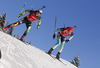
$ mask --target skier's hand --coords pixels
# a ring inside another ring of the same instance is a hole
[[[54,32],[53,39],[55,39],[55,35],[56,35]]]
[[[67,43],[69,40],[64,41]]]
[[[37,29],[39,29],[40,25],[37,25]]]
[[[22,16],[24,14],[20,13],[18,17],[18,18]]]

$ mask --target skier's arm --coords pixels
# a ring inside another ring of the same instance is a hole
[[[41,22],[41,17],[37,18],[39,19],[39,22],[37,26],[37,30],[40,26]]]
[[[55,39],[56,34],[59,32],[64,30],[64,28],[60,28],[58,29],[57,29],[53,36],[53,39]]]
[[[19,14],[19,18],[20,17],[26,13],[31,11],[29,10],[25,10],[25,11]]]
[[[70,40],[74,37],[74,33],[72,32],[70,37],[69,40]]]
[[[57,34],[59,32],[64,30],[64,28],[60,28],[56,30],[55,34]]]
[[[24,10],[26,11],[22,12],[23,15],[31,10]]]

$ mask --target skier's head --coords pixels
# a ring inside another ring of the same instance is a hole
[[[42,10],[41,9],[36,11],[36,16],[40,16],[38,15],[42,14]]]
[[[64,32],[65,30],[67,34],[71,34],[73,30],[73,28],[71,27],[64,27]]]
[[[72,27],[68,27],[68,32],[72,32],[73,30],[73,28]]]

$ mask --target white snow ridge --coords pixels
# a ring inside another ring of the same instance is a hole
[[[24,43],[11,36],[0,31],[0,48],[2,55],[0,61],[0,68],[77,68],[77,67],[73,65],[69,62],[65,60],[61,59],[65,64],[62,63],[55,59],[55,60],[50,56],[43,51],[33,46],[24,44]]]

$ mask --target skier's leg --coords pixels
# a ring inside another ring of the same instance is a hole
[[[59,38],[57,38],[57,42],[54,47],[51,47],[54,49],[60,45],[61,43],[61,39]]]
[[[55,48],[61,44],[61,42],[60,38],[57,38],[57,42],[54,47],[51,48],[48,52],[48,54],[52,54],[51,53]]]
[[[62,52],[65,42],[64,40],[61,44],[61,46],[59,50],[60,54]]]
[[[48,54],[52,54],[50,53],[55,49],[51,48],[48,52]]]
[[[65,42],[64,40],[61,44],[61,46],[58,53],[57,52],[56,58],[59,59],[59,57],[63,49]]]
[[[26,35],[27,35],[31,28],[31,26],[28,26],[26,31],[24,33],[22,37],[21,38],[22,42],[23,40]]]
[[[2,29],[5,30],[9,28],[11,28],[18,25],[23,23],[23,19],[20,20],[7,26]]]
[[[58,60],[61,53],[59,51],[56,56],[56,57]]]

